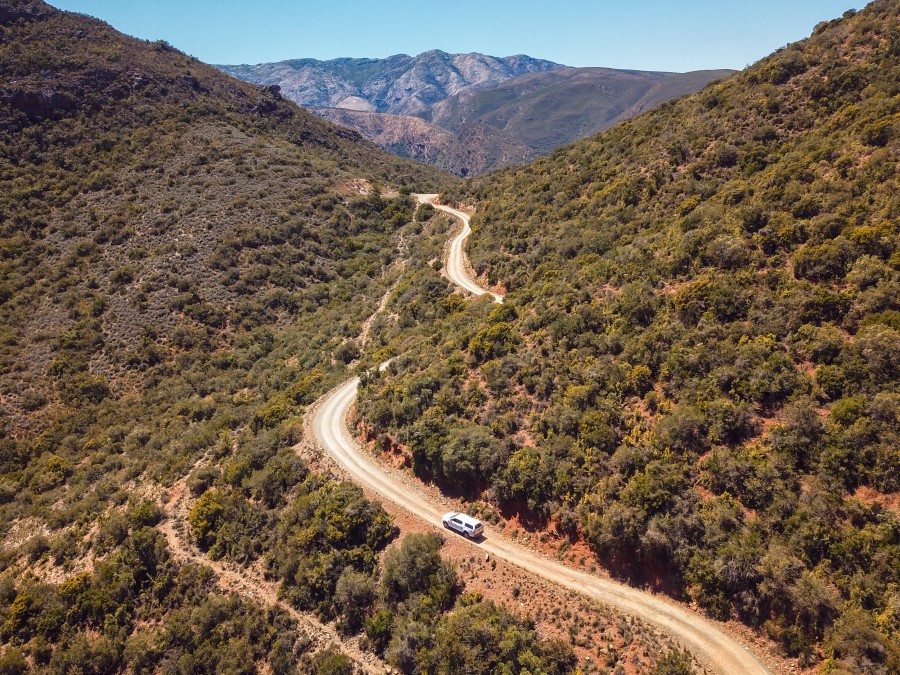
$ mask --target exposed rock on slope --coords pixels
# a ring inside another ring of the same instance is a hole
[[[414,159],[438,166],[461,176],[478,173],[496,166],[519,164],[535,157],[534,151],[502,131],[483,123],[463,123],[454,133],[416,117],[330,108],[309,108],[312,113],[354,130],[380,147],[400,156]]]
[[[411,157],[433,164],[443,163],[452,149],[455,135],[451,132],[416,117],[337,108],[314,108],[308,108],[312,113],[345,127],[350,127],[380,147],[403,157]]]

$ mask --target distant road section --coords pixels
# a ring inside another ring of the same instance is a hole
[[[718,626],[675,602],[612,580],[569,568],[515,543],[494,528],[486,528],[486,537],[479,544],[459,537],[480,551],[492,554],[549,581],[597,600],[659,628],[682,644],[710,671],[724,675],[769,675],[770,671],[749,651]],[[340,464],[357,483],[436,527],[440,527],[442,514],[448,509],[430,501],[424,492],[413,488],[379,466],[374,459],[358,446],[347,425],[349,410],[356,399],[359,377],[347,381],[322,398],[310,411],[310,424],[317,443]]]
[[[464,243],[472,232],[469,222],[470,216],[461,211],[435,203],[438,196],[437,194],[415,194],[420,204],[428,204],[460,220],[463,225],[462,231],[451,241],[445,267],[447,275],[452,282],[467,291],[475,295],[491,295],[497,303],[503,303],[503,296],[492,292],[478,285],[473,277],[469,273],[465,263]]]

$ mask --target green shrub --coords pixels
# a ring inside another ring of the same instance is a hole
[[[663,655],[656,663],[653,670],[653,675],[691,675],[694,671],[691,657],[687,651],[683,652],[676,650],[670,650]]]

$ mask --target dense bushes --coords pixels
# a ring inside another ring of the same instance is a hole
[[[175,669],[200,673],[255,672],[254,661],[291,673],[296,662],[294,651],[303,652],[307,647],[289,616],[218,592],[209,568],[187,565],[179,566],[171,560],[162,535],[145,523],[147,504],[138,504],[129,511],[124,537],[114,552],[99,562],[94,572],[76,574],[57,585],[37,582],[34,578],[15,581],[8,575],[0,579],[0,635],[8,645],[3,658],[4,672],[22,672],[23,655],[28,655],[35,668],[55,672],[117,672],[127,667],[135,672]]]
[[[270,567],[284,582],[285,594],[302,608],[315,610],[326,616],[334,615],[335,588],[343,575],[349,570],[371,575],[375,571],[379,552],[396,534],[395,528],[381,507],[365,500],[360,489],[348,482],[336,485],[311,477],[300,487],[298,496],[281,513],[276,527],[275,542],[267,554]]]
[[[537,640],[533,627],[516,618],[507,611],[487,600],[469,604],[463,603],[459,609],[441,619],[437,627],[432,667],[438,672],[497,673],[541,672],[550,675],[572,672],[576,665],[576,660],[569,646],[559,642],[541,642]]]
[[[461,585],[454,568],[439,556],[441,541],[436,535],[411,534],[387,553],[377,591],[377,601],[372,605],[374,587],[371,582],[355,575],[350,581],[340,583],[338,587],[353,586],[358,589],[357,597],[370,599],[361,607],[348,606],[343,616],[345,627],[357,625],[356,616],[361,610],[369,614],[364,623],[365,633],[371,644],[403,673],[444,672],[488,673],[511,672],[571,673],[578,663],[569,645],[539,639],[532,626],[492,603],[474,595],[460,595]]]
[[[380,377],[365,381],[359,413],[374,434],[408,448],[416,472],[470,498],[482,498],[580,534],[616,572],[647,582],[661,578],[719,617],[736,616],[763,630],[805,661],[833,657],[850,670],[869,658],[872,670],[897,668],[895,653],[877,646],[900,638],[893,623],[873,619],[890,610],[891,590],[900,582],[897,493],[898,400],[898,201],[896,116],[900,60],[890,47],[900,14],[897,0],[881,0],[695,96],[676,101],[535,163],[470,181],[445,197],[478,204],[470,250],[472,265],[507,290],[502,318],[476,300],[466,312],[421,323],[418,329],[433,336]],[[880,626],[880,638],[871,640],[860,615]],[[860,638],[834,630],[846,618]],[[426,397],[413,384],[428,382]]]
[[[325,619],[336,619],[338,627],[350,636],[364,631],[371,647],[405,673],[424,672],[435,668],[448,672],[458,672],[475,658],[483,663],[482,672],[530,669],[534,672],[571,672],[576,662],[569,647],[540,640],[532,626],[491,603],[460,595],[463,587],[453,566],[440,558],[441,539],[435,535],[410,535],[378,558],[397,533],[392,521],[380,506],[366,500],[358,487],[309,473],[290,451],[280,451],[272,445],[271,433],[262,431],[259,437],[244,441],[220,474],[198,469],[190,482],[201,487],[189,517],[194,539],[213,556],[248,562],[261,553],[273,575],[280,580],[280,595],[302,610],[312,610]],[[315,672],[351,672],[353,666],[338,652],[322,652],[308,663]],[[285,473],[290,477],[264,509],[253,491]]]

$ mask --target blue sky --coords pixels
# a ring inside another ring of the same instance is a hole
[[[818,22],[838,17],[851,7],[861,8],[866,0],[557,0],[432,0],[255,0],[49,0],[54,6],[99,17],[124,32],[145,39],[164,39],[186,52],[208,63],[257,63],[295,58],[382,57],[397,53],[417,54],[434,48],[453,53],[477,51],[501,57],[521,53],[570,65],[680,71],[708,68],[742,68],[786,44],[808,36]]]

